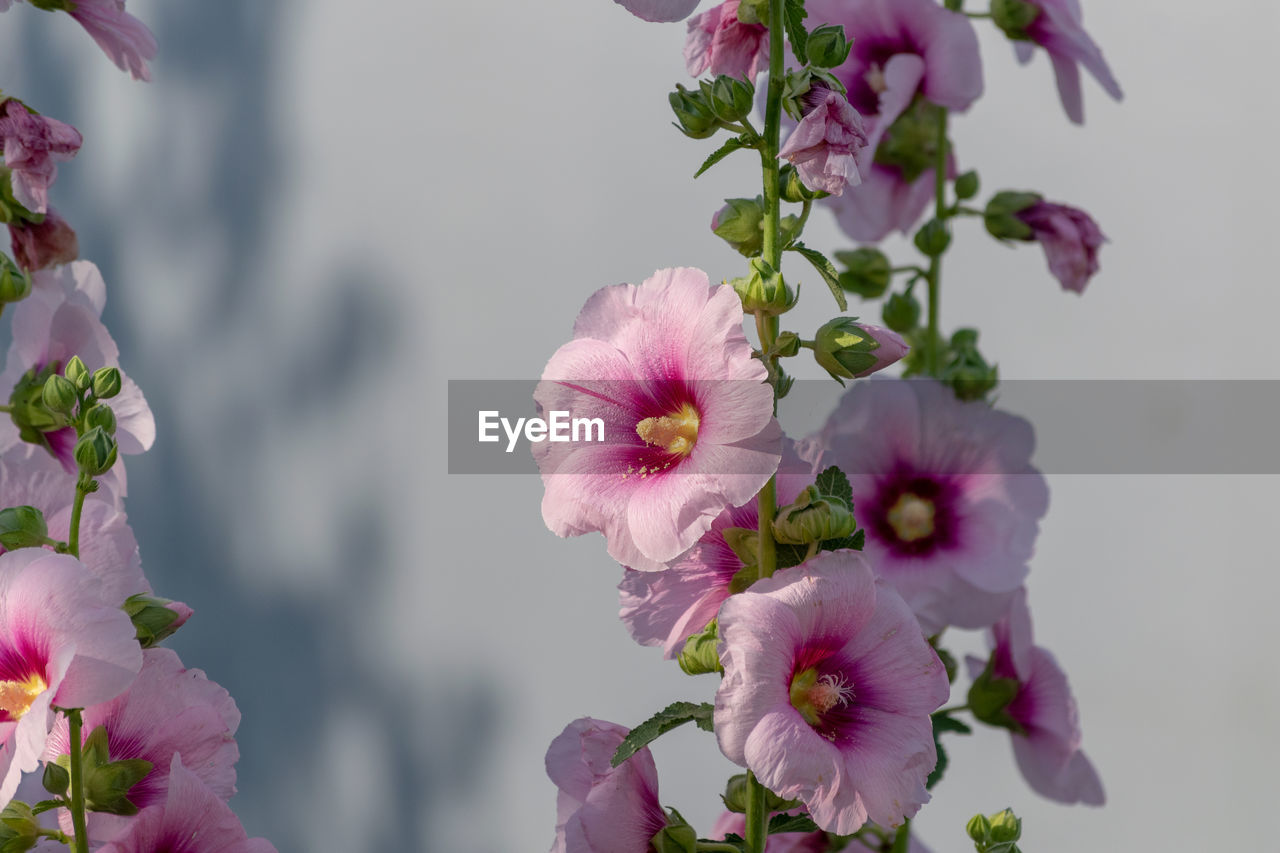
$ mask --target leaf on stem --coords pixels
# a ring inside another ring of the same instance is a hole
[[[745,136],[738,136],[728,140],[719,148],[707,157],[694,175],[695,180],[708,170],[730,154],[741,149],[754,147]]]
[[[663,734],[688,722],[693,721],[704,731],[713,731],[713,718],[714,706],[709,703],[682,702],[673,703],[647,720],[632,729],[619,746],[611,761],[612,766],[616,767]]]
[[[807,49],[808,33],[803,23],[808,14],[804,6],[804,0],[786,0],[784,14],[785,28],[794,53],[798,61],[802,66],[808,64]]]
[[[847,300],[839,281],[839,273],[831,262],[821,252],[807,247],[802,243],[798,242],[788,248],[788,250],[797,252],[807,259],[820,274],[831,291],[841,311],[846,311],[848,307]]]

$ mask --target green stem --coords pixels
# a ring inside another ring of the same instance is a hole
[[[943,708],[933,712],[933,715],[957,713],[957,712],[966,711],[970,709],[969,703]]]
[[[695,849],[698,853],[722,853],[741,853],[740,848],[732,844],[716,842],[711,842],[697,841]]]
[[[802,202],[802,209],[796,224],[793,238],[791,242],[793,243],[798,240],[808,219],[812,206],[812,200],[806,199]]]
[[[747,771],[748,792],[744,837],[748,853],[763,853],[767,842],[769,816],[767,811],[766,790],[751,771]]]
[[[926,368],[929,375],[936,378],[940,375],[939,316],[939,298],[941,271],[941,254],[931,258],[927,277],[928,285],[928,361]],[[948,111],[941,108],[939,114],[936,161],[934,166],[935,174],[935,216],[941,223],[947,219],[946,193],[947,169],[947,125]]]
[[[891,853],[907,853],[909,848],[910,828],[910,820],[906,820],[898,829],[891,849]]]
[[[69,729],[70,786],[71,801],[70,808],[74,834],[74,850],[78,853],[89,853],[84,795],[82,741],[81,736],[82,722],[80,709],[71,709],[64,711],[68,719]]]
[[[72,511],[67,548],[68,552],[75,557],[79,558],[79,531],[81,515],[85,499],[90,490],[89,487],[92,483],[92,479],[82,474],[77,480],[75,496]]]

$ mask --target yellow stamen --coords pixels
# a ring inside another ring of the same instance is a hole
[[[901,541],[910,542],[925,538],[933,534],[935,530],[935,508],[933,503],[909,492],[903,494],[889,511],[887,517],[889,523]]]
[[[637,424],[636,431],[640,438],[648,444],[662,448],[673,454],[684,456],[691,453],[696,442],[700,420],[700,416],[696,408],[690,403],[685,403],[672,415],[645,418]]]
[[[845,683],[840,676],[829,674],[819,677],[814,667],[797,674],[793,679],[790,688],[790,702],[810,725],[816,726],[820,724],[822,716],[833,708],[847,703],[852,700],[854,694],[853,687]]]
[[[23,681],[0,681],[0,710],[6,711],[12,721],[22,717],[29,709],[35,698],[47,688],[47,684],[41,676],[34,674]]]

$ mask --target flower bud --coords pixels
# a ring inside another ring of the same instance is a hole
[[[885,323],[893,331],[905,334],[910,332],[917,327],[921,312],[921,306],[914,296],[908,293],[898,294],[891,294],[882,309],[882,316]]]
[[[762,198],[758,197],[754,199],[739,198],[726,200],[726,204],[714,214],[711,223],[712,231],[745,257],[752,257],[760,254],[763,246],[763,233],[762,226],[764,215]]]
[[[185,604],[145,593],[140,593],[129,597],[122,607],[134,624],[136,637],[143,649],[150,648],[175,633],[193,614],[192,609]]]
[[[139,808],[128,799],[128,792],[152,770],[153,763],[142,759],[124,759],[110,762],[91,768],[85,773],[84,788],[86,807],[93,811],[128,816],[136,814]]]
[[[1017,818],[1011,809],[1007,808],[997,813],[989,816],[991,840],[996,843],[1020,841],[1021,829],[1021,819]]]
[[[88,428],[98,427],[110,435],[114,435],[117,428],[117,422],[113,410],[108,406],[101,404],[96,404],[85,414],[85,422]]]
[[[118,451],[115,439],[100,427],[94,427],[86,432],[77,442],[74,449],[74,458],[81,471],[91,477],[97,477],[109,471],[116,460]]]
[[[768,26],[769,18],[769,0],[743,0],[739,5],[737,15],[740,22],[746,24],[760,24]]]
[[[914,244],[923,254],[931,258],[937,257],[944,253],[948,247],[951,239],[950,234],[945,223],[934,217],[918,230],[914,238]]]
[[[122,386],[122,377],[119,369],[115,367],[101,367],[92,374],[92,385],[95,397],[99,399],[110,399],[119,394]]]
[[[798,354],[800,347],[800,338],[796,333],[789,331],[784,331],[779,334],[774,343],[771,353],[780,357],[792,357]]]
[[[983,673],[973,681],[968,693],[968,703],[975,718],[982,722],[992,726],[1006,728],[1018,733],[1023,733],[1022,726],[1007,712],[1007,707],[1017,697],[1020,685],[1016,679],[1004,677],[994,677],[990,662]]]
[[[991,827],[990,822],[986,816],[981,814],[977,814],[966,824],[966,831],[969,837],[977,844],[985,846],[990,840]]]
[[[831,195],[824,191],[811,189],[805,185],[796,167],[790,163],[784,163],[780,173],[781,198],[785,201],[791,203],[799,203],[810,200],[825,198]]]
[[[670,93],[669,101],[677,120],[677,127],[689,137],[699,139],[710,137],[719,129],[720,123],[700,91],[695,92],[687,89],[682,85],[677,84],[677,91]]]
[[[696,830],[673,808],[669,808],[669,822],[650,839],[650,849],[656,853],[696,853],[698,847]]]
[[[70,775],[67,769],[54,761],[48,761],[42,775],[42,785],[47,792],[59,797],[65,794],[70,784]]]
[[[883,295],[890,283],[892,275],[890,260],[882,251],[873,247],[865,247],[854,250],[834,252],[836,259],[848,270],[839,276],[839,282],[843,289],[861,296],[865,299],[874,299]]]
[[[822,68],[834,68],[843,64],[848,57],[852,45],[845,35],[843,27],[823,25],[809,33],[806,50],[811,65]]]
[[[91,381],[89,372],[83,361],[77,356],[72,356],[66,365],[63,371],[63,375],[72,382],[79,391],[83,391],[89,388]]]
[[[899,168],[903,182],[912,183],[926,171],[934,168],[938,161],[938,128],[940,108],[923,98],[919,98],[894,121],[882,138],[875,153],[875,162]]]
[[[746,277],[734,279],[730,283],[738,294],[742,302],[744,313],[776,316],[790,310],[795,304],[797,296],[785,282],[780,274],[773,270],[771,266],[761,258],[753,258],[751,262],[752,274]]]
[[[823,495],[817,486],[810,485],[792,503],[780,508],[772,526],[776,541],[785,544],[807,544],[834,539],[841,539],[851,536],[856,528],[854,516],[849,506],[839,498]]]
[[[703,631],[688,638],[678,660],[679,667],[688,675],[695,675],[713,672],[724,672],[717,651],[718,633],[717,621],[713,619]]]
[[[721,797],[724,804],[729,811],[741,814],[746,812],[749,793],[747,774],[738,774],[733,776],[727,781],[725,793]],[[800,801],[784,799],[766,788],[765,793],[765,811],[770,814],[787,811],[800,807]]]
[[[895,332],[868,324],[857,324],[854,318],[837,317],[822,326],[817,332],[813,346],[816,361],[835,379],[843,384],[843,379],[864,377],[893,364],[906,354],[908,347],[901,337]]]
[[[0,253],[0,303],[14,303],[26,298],[31,293],[31,281],[28,273],[22,269],[4,253]]]
[[[984,223],[989,233],[998,239],[1029,241],[1033,239],[1033,228],[1016,215],[1042,200],[1039,194],[1029,192],[1001,191],[989,200],[984,212]]]
[[[55,373],[48,378],[44,384],[42,391],[42,402],[51,411],[67,415],[73,412],[79,401],[78,392],[73,381],[64,376]]]
[[[719,75],[711,82],[703,81],[700,85],[703,95],[716,117],[725,122],[737,122],[749,115],[754,105],[754,86],[745,80],[726,75]]]
[[[1010,39],[1023,41],[1032,39],[1026,29],[1040,16],[1041,8],[1024,0],[991,0],[990,11],[993,21]]]
[[[961,200],[966,200],[972,198],[978,194],[980,187],[980,183],[978,175],[976,171],[970,170],[960,175],[956,180],[954,185],[957,198]]]
[[[48,531],[45,519],[41,511],[34,507],[26,505],[0,510],[0,546],[7,551],[28,547],[40,547],[48,542]]]
[[[949,386],[960,400],[974,400],[983,399],[998,385],[998,367],[987,363],[977,348],[978,331],[970,328],[961,328],[953,334],[950,343],[948,359],[941,372],[939,379]]]

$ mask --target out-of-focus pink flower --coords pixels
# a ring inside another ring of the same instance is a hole
[[[576,320],[574,339],[552,355],[534,395],[541,413],[566,412],[569,419],[596,418],[603,422],[603,441],[543,441],[532,445],[544,482],[543,517],[550,530],[563,537],[601,530],[607,538],[609,555],[624,565],[645,571],[657,571],[692,547],[725,508],[749,501],[777,470],[782,435],[772,412],[773,397],[763,364],[753,357],[743,332],[741,300],[730,286],[712,286],[700,269],[662,269],[639,286],[627,284],[604,288],[591,297]]]
[[[3,113],[0,117],[0,138],[3,142],[5,165],[9,170],[15,200],[33,213],[45,214],[48,210],[48,188],[55,181],[58,162],[65,162],[75,156],[82,142],[82,137],[74,128],[58,120],[32,114],[23,104],[15,99],[5,100]]]
[[[1102,784],[1096,771],[1081,749],[1081,733],[1076,704],[1065,674],[1049,651],[1033,644],[1032,624],[1024,590],[1019,590],[1012,601],[1009,613],[992,627],[990,641],[992,648],[990,677],[1017,681],[1017,693],[1003,711],[1021,731],[1011,730],[1014,753],[1023,776],[1037,793],[1060,802],[1102,805],[1105,800]],[[969,655],[966,661],[972,678],[978,679],[989,663]]]
[[[1106,239],[1095,221],[1084,211],[1062,204],[1038,201],[1015,215],[1032,228],[1032,239],[1039,242],[1044,249],[1051,273],[1058,279],[1063,289],[1079,293],[1083,292],[1089,280],[1100,269],[1096,254]]]
[[[690,19],[684,54],[687,69],[691,76],[697,77],[706,72],[712,75],[727,75],[754,81],[758,73],[767,66],[769,46],[768,28],[760,24],[749,24],[740,22],[737,14],[740,0],[727,1]]]
[[[855,516],[866,533],[865,553],[878,573],[904,597],[929,635],[948,625],[970,628],[987,627],[1000,618],[1027,574],[1040,519],[1047,510],[1048,488],[1043,477],[1030,463],[1035,437],[1029,422],[979,402],[960,402],[948,388],[935,381],[914,379],[861,382],[846,392],[820,435],[826,463],[840,466],[852,485]]]
[[[1049,55],[1054,71],[1061,102],[1071,122],[1082,124],[1084,118],[1079,66],[1084,66],[1112,98],[1118,101],[1122,99],[1123,94],[1099,48],[1084,29],[1081,8],[1078,0],[1025,0],[1041,11],[1025,30],[1025,34],[1031,41],[1015,41],[1016,52],[1022,62],[1029,62],[1033,53],[1032,43],[1042,46]]]
[[[97,580],[77,559],[38,548],[24,548],[0,554],[0,803],[8,803],[17,787],[20,774],[37,769],[53,720],[52,707],[81,708],[110,700],[130,685],[143,661],[132,623],[116,602],[105,600]]]
[[[818,827],[841,835],[853,833],[869,819],[887,828],[899,825],[929,799],[924,782],[937,762],[930,716],[949,696],[949,684],[942,664],[927,642],[908,606],[892,588],[875,577],[863,555],[852,551],[825,552],[801,565],[781,571],[724,602],[719,615],[719,653],[725,672],[715,700],[714,725],[721,749],[729,759],[750,769],[768,789],[785,798],[801,798]]]
[[[249,839],[239,820],[218,794],[208,788],[195,773],[185,767],[181,756],[175,753],[169,766],[169,782],[164,804],[145,807],[129,822],[125,831],[111,842],[98,849],[98,853],[154,853],[161,850],[188,853],[276,853],[276,848],[263,838]]]
[[[644,747],[616,768],[611,766],[612,757],[629,730],[614,723],[582,717],[571,723],[553,740],[546,755],[546,772],[558,789],[556,836],[550,853],[645,853],[651,849],[650,841],[668,822],[658,800],[656,767],[649,749]]]
[[[125,0],[73,0],[74,6],[69,12],[91,36],[108,57],[122,70],[128,71],[135,80],[150,81],[150,71],[147,62],[157,56],[157,45],[153,34],[143,23],[125,11]]]
[[[653,22],[673,22],[682,20],[689,16],[697,6],[700,0],[616,0],[614,1],[641,19]]]
[[[824,86],[815,85],[805,99],[805,115],[779,150],[778,159],[787,159],[795,165],[801,182],[811,190],[826,192],[837,196],[842,194],[846,186],[857,186],[861,181],[856,158],[868,143],[861,116],[841,94]]]
[[[75,232],[53,207],[49,207],[42,221],[38,223],[24,222],[8,223],[9,231],[14,258],[18,265],[29,271],[36,271],[72,262],[78,258],[78,239]]]

